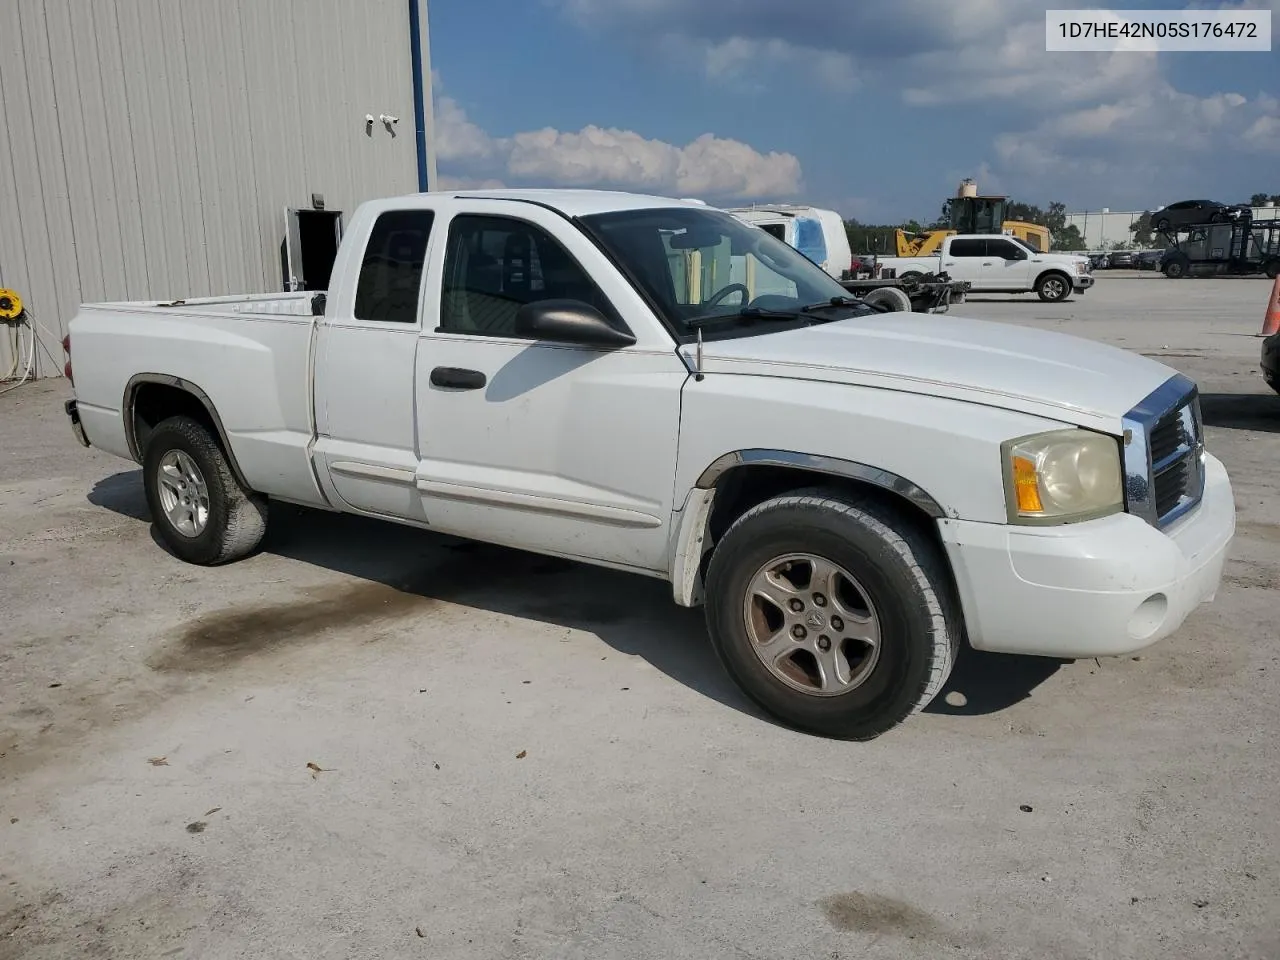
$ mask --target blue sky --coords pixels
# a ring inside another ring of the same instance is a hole
[[[446,186],[599,186],[698,198],[722,205],[760,200],[814,203],[872,223],[931,218],[963,177],[976,177],[980,189],[1042,205],[1058,199],[1073,209],[1143,209],[1194,196],[1237,202],[1255,192],[1280,193],[1280,43],[1271,53],[1045,53],[1043,10],[1081,4],[991,0],[492,0],[433,0],[429,10],[439,172]],[[1271,9],[1278,27],[1280,0],[1188,4],[1128,0],[1115,8],[1244,7]]]

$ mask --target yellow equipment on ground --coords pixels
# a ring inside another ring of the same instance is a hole
[[[1005,219],[1008,198],[1000,196],[978,196],[974,181],[966,180],[961,183],[958,194],[947,202],[947,212],[950,228],[916,233],[909,233],[900,229],[895,232],[896,254],[902,257],[928,256],[939,251],[945,237],[955,234],[997,234],[1012,235],[1033,249],[1044,252],[1050,249],[1050,236],[1048,227],[1025,221]]]
[[[14,290],[0,287],[0,322],[7,321],[17,321],[25,313],[21,296]]]

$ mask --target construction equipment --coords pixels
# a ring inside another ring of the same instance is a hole
[[[1002,196],[978,196],[975,180],[968,178],[960,183],[956,196],[947,200],[946,209],[949,228],[916,233],[899,230],[895,232],[896,255],[904,257],[928,256],[936,252],[946,236],[954,234],[1000,234],[1014,236],[1035,251],[1048,252],[1050,245],[1050,234],[1046,226],[1025,221],[1006,219],[1007,198]]]

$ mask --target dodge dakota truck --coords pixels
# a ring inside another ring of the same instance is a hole
[[[610,192],[512,190],[421,194],[364,203],[352,218],[326,292],[84,305],[68,327],[69,420],[81,442],[138,462],[157,535],[179,559],[205,566],[246,557],[261,542],[271,501],[357,514],[667,580],[676,604],[703,607],[711,641],[729,675],[763,708],[795,727],[833,737],[868,740],[903,721],[941,691],[963,641],[983,650],[1073,658],[1126,654],[1165,638],[1216,591],[1236,519],[1231,484],[1220,461],[1205,451],[1196,384],[1151,358],[1049,332],[927,314],[882,313],[848,296],[838,282],[785,242],[705,204]]]
[[[1011,293],[1035,292],[1042,301],[1053,302],[1063,300],[1073,292],[1081,293],[1094,284],[1094,278],[1089,272],[1089,258],[1075,254],[1045,253],[1033,249],[1015,237],[1006,235],[956,234],[944,239],[939,253],[920,257],[880,257],[877,261],[883,270],[893,270],[899,279],[945,272],[955,281],[968,281],[972,293],[992,292]]]

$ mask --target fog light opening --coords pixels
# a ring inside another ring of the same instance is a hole
[[[1128,630],[1129,636],[1134,640],[1146,640],[1156,632],[1164,621],[1168,611],[1168,598],[1162,593],[1157,593],[1148,597],[1137,609],[1131,617]]]

